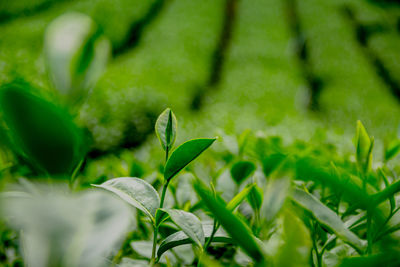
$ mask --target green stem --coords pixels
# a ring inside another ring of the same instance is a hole
[[[217,223],[216,219],[214,219],[212,232],[209,238],[204,246],[204,251],[206,252],[213,239],[218,228],[217,227]]]
[[[157,243],[158,227],[159,226],[154,226],[154,234],[153,238],[152,255],[150,265],[151,266],[153,266],[155,262],[156,247]]]
[[[372,248],[373,239],[372,236],[372,225],[371,218],[372,220],[371,211],[369,210],[367,210],[367,242],[367,253],[368,255],[371,254]]]
[[[317,231],[317,223],[313,223],[314,226],[313,233],[312,243],[314,251],[315,251],[317,259],[317,265],[318,267],[322,267],[322,254],[320,254],[318,249],[317,242],[316,229]]]
[[[373,204],[377,205],[379,204],[388,198],[389,198],[400,191],[400,180],[399,180],[387,187],[383,190],[380,192],[373,195],[373,198],[375,198],[375,203]]]
[[[164,184],[163,188],[160,202],[160,207],[159,207],[160,209],[164,207],[163,206],[165,198],[166,193],[169,183],[169,181],[168,181]]]
[[[155,262],[156,247],[157,243],[158,227],[157,222],[155,222],[154,229],[153,243],[152,250],[152,255],[150,265],[153,266]],[[163,208],[166,192],[169,184],[169,180],[167,180],[163,187],[160,202],[159,209]],[[165,151],[165,160],[167,163],[169,152],[168,145]]]

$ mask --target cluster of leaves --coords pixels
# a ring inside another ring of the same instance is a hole
[[[386,148],[382,162],[373,160],[374,139],[370,137],[361,122],[357,122],[354,154],[340,156],[332,145],[297,141],[285,146],[279,137],[262,137],[246,131],[235,140],[226,135],[219,143],[215,138],[191,139],[174,148],[178,128],[176,116],[167,108],[158,118],[155,129],[165,156],[157,158],[155,153],[150,155],[152,163],[131,164],[130,177],[103,176],[105,181],[89,186],[78,179],[87,148],[85,136],[65,106],[38,95],[27,84],[13,83],[2,87],[0,91],[2,144],[19,159],[19,164],[10,166],[6,152],[2,158],[1,175],[2,181],[15,181],[16,177],[45,177],[45,187],[21,178],[17,187],[13,186],[1,193],[0,204],[2,219],[13,231],[2,225],[0,255],[9,266],[20,264],[22,260],[28,266],[176,266],[187,265],[210,266],[374,266],[381,264],[388,266],[400,266],[399,252],[400,209],[397,194],[400,190],[400,182],[397,178],[397,170],[390,163],[400,151],[400,140],[393,140]],[[45,42],[51,77],[67,103],[75,103],[85,97],[81,94],[96,80],[98,71],[105,63],[108,46],[96,27],[87,17],[76,14],[70,14],[57,21],[49,28]],[[85,39],[71,37],[69,50],[58,51],[59,33],[70,32],[71,28]],[[216,142],[220,148],[209,151],[207,157],[198,157]],[[69,182],[69,188],[55,185],[55,179]],[[65,22],[80,20],[83,28]],[[103,162],[113,169],[117,169],[113,162]],[[30,172],[21,170],[20,166],[29,166]]]
[[[13,228],[25,230],[20,237],[26,245],[38,238],[32,229],[40,229],[41,219],[47,218],[47,230],[41,230],[42,238],[61,247],[59,237],[72,236],[64,253],[72,253],[69,259],[55,257],[59,251],[48,254],[38,251],[33,244],[21,248],[24,262],[36,266],[40,263],[50,266],[54,264],[65,266],[72,263],[78,266],[96,255],[103,255],[117,266],[146,266],[150,265],[171,266],[181,265],[214,266],[236,265],[247,266],[375,266],[383,263],[388,266],[397,266],[399,262],[399,206],[395,196],[400,190],[400,183],[396,178],[396,172],[387,166],[399,151],[394,143],[386,148],[384,161],[373,164],[372,156],[374,141],[367,133],[361,122],[357,122],[355,156],[340,157],[333,146],[327,145],[313,146],[300,140],[286,147],[278,137],[259,137],[248,131],[240,135],[234,143],[208,154],[216,164],[207,172],[211,177],[207,180],[197,177],[195,170],[190,172],[187,166],[215,142],[215,137],[190,140],[174,148],[177,131],[177,120],[171,109],[166,109],[157,120],[156,133],[165,154],[165,163],[152,180],[144,172],[143,177],[123,177],[110,179],[101,184],[93,185],[101,195],[95,196],[85,188],[82,196],[66,201],[64,197],[54,199],[50,208],[44,202],[49,202],[48,196],[38,198],[43,189],[24,180],[19,181],[28,190],[22,191],[15,190],[3,193],[3,198],[7,198],[7,204],[2,208]],[[72,212],[86,222],[85,227],[74,225],[69,218],[56,213],[47,214],[48,209],[58,209],[63,201],[67,203],[66,207],[77,205],[84,209]],[[105,198],[111,193],[135,208],[130,216],[120,201]],[[103,238],[109,244],[98,249],[94,244]],[[102,261],[95,261],[91,266],[108,265]],[[93,198],[91,206],[85,210],[84,203]],[[61,221],[62,227],[48,227],[57,221]],[[80,238],[81,232],[89,229],[91,234]],[[48,243],[44,243],[45,251],[55,248]],[[130,217],[136,217],[131,225],[125,220]],[[126,239],[122,245],[116,241],[122,238]],[[220,143],[228,143],[225,136]],[[114,235],[104,238],[112,230]],[[94,246],[90,254],[88,245]],[[129,224],[132,230],[126,234]],[[115,232],[116,220],[119,231]],[[49,257],[45,261],[39,257]]]

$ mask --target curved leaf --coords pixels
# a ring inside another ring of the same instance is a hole
[[[339,237],[343,240],[351,245],[360,251],[365,247],[366,241],[361,239],[348,229],[342,221],[337,214],[327,207],[316,198],[310,194],[302,190],[295,189],[293,193],[292,198],[295,202],[306,210],[310,212],[317,221],[329,228]]]
[[[101,30],[91,18],[85,14],[74,12],[70,12],[60,16],[50,23],[45,32],[44,47],[45,57],[50,77],[55,86],[59,92],[73,102],[85,97],[89,90],[88,89],[96,83],[106,65],[110,52],[110,43],[105,37],[101,35]]]
[[[114,193],[131,205],[137,208],[142,211],[154,222],[154,218],[155,214],[160,202],[159,196],[155,189],[151,185],[145,181],[141,179],[132,177],[122,177],[120,178],[115,178],[107,181],[100,185],[93,185],[93,186],[105,189]]]
[[[210,191],[202,182],[198,181],[194,185],[195,190],[205,204],[219,222],[240,247],[242,247],[245,252],[258,263],[263,264],[267,262],[267,260],[261,246],[251,232],[251,231],[246,225],[246,224],[228,210],[225,203],[219,196],[215,197],[212,191]]]
[[[231,169],[231,173],[232,177],[237,184],[239,185],[245,180],[255,171],[256,167],[254,163],[249,161],[239,161],[234,164]]]
[[[164,212],[167,213],[175,224],[189,237],[193,240],[195,244],[200,247],[204,246],[205,238],[202,225],[199,219],[193,214],[182,210],[174,209],[160,209]]]
[[[192,244],[193,240],[186,235],[183,231],[179,231],[169,236],[163,240],[158,249],[157,254],[158,259],[168,250],[178,246],[188,244]],[[227,243],[231,244],[235,241],[227,235],[221,228],[215,234],[212,240],[212,243]],[[213,229],[213,225],[207,224],[202,225],[205,238],[206,242],[210,238]]]
[[[14,82],[9,84],[3,85],[0,89],[0,110],[3,119],[8,128],[8,135],[10,147],[15,153],[22,157],[39,170],[50,174],[63,176],[71,174],[73,170],[83,157],[86,151],[85,137],[83,132],[74,122],[72,117],[67,110],[31,92],[35,90],[29,84],[21,82]]]
[[[171,179],[180,171],[201,154],[205,150],[217,139],[214,138],[208,139],[196,139],[190,140],[184,143],[177,148],[171,155],[166,164],[164,172],[164,176],[167,181]]]
[[[247,197],[251,191],[254,186],[256,186],[256,184],[254,183],[246,185],[246,186],[242,191],[237,194],[230,200],[226,206],[226,208],[230,211],[234,211]]]
[[[264,199],[261,208],[261,215],[267,222],[271,222],[275,217],[281,209],[284,204],[290,189],[290,185],[291,181],[290,178],[280,178],[278,179],[270,179],[267,186],[266,190],[264,193]]]
[[[171,109],[168,108],[162,112],[158,118],[156,122],[155,127],[156,134],[164,150],[170,150],[172,147],[176,139],[177,124],[177,120],[174,114]]]

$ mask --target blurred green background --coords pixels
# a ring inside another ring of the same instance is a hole
[[[349,134],[353,135],[356,120],[360,120],[378,141],[396,136],[400,118],[400,54],[398,50],[400,43],[400,4],[394,1],[340,0],[319,1],[315,0],[204,0],[200,1],[178,0],[24,0],[4,1],[0,1],[0,84],[21,79],[45,91],[54,90],[47,73],[43,52],[45,30],[51,21],[66,12],[75,11],[90,15],[111,43],[112,57],[87,100],[79,109],[80,119],[94,139],[90,154],[94,156],[140,145],[153,130],[155,118],[165,107],[171,107],[177,115],[183,129],[178,136],[178,141],[191,136],[214,136],[220,129],[229,133],[239,133],[246,129],[262,130],[268,135],[279,135],[289,140],[300,138],[308,140],[321,133],[329,139],[342,141]]]

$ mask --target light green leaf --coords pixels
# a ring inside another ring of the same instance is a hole
[[[63,95],[74,102],[85,96],[89,88],[95,84],[105,67],[110,54],[111,47],[109,42],[105,37],[101,35],[101,31],[94,21],[88,16],[84,14],[75,12],[64,14],[57,18],[46,28],[44,44],[45,57],[50,76],[55,86],[59,91]]]
[[[209,190],[201,181],[197,181],[194,185],[195,190],[200,197],[204,203],[227,232],[244,251],[257,263],[261,264],[266,263],[266,258],[261,246],[253,235],[251,231],[246,225],[246,224],[228,210],[225,203],[219,196],[215,197],[212,191]]]
[[[171,109],[168,108],[162,112],[158,118],[156,122],[155,127],[156,134],[164,150],[168,150],[169,151],[172,147],[176,139],[177,125],[177,120],[174,114]]]
[[[153,222],[155,221],[154,217],[160,202],[159,196],[155,189],[151,185],[145,181],[139,178],[129,177],[122,177],[120,178],[115,178],[107,181],[100,185],[93,185],[93,186],[105,189],[114,193],[131,205],[137,208],[145,213]]]
[[[249,161],[239,161],[234,164],[231,169],[231,175],[235,182],[239,185],[245,180],[254,172],[256,168],[255,164]]]
[[[365,128],[361,122],[362,121],[357,121],[356,138],[356,156],[359,166],[365,170],[369,169],[372,161],[372,157],[373,139],[370,138]]]
[[[293,193],[292,198],[294,201],[296,203],[312,214],[315,219],[320,223],[330,229],[340,238],[344,241],[348,243],[358,250],[362,251],[366,245],[366,241],[361,239],[348,229],[344,224],[337,214],[327,207],[316,198],[310,194],[304,191],[299,189],[295,189]]]
[[[210,139],[196,139],[190,140],[184,143],[177,148],[171,155],[166,164],[164,172],[164,176],[165,180],[169,181],[171,179],[180,171],[196,158],[205,150],[210,146],[211,146],[216,139],[212,138]]]
[[[397,155],[400,151],[400,140],[396,140],[391,142],[385,151],[385,153],[384,157],[385,161],[388,161]]]
[[[307,228],[301,220],[291,211],[286,209],[283,213],[283,220],[282,239],[284,240],[278,248],[277,252],[273,259],[274,263],[274,266],[301,267],[310,265],[309,260],[312,243],[310,238],[310,234]]]
[[[244,189],[233,197],[228,203],[226,207],[229,211],[234,211],[246,198],[256,184],[254,183],[250,184],[248,184]]]
[[[159,248],[157,252],[157,257],[160,258],[164,252],[168,250],[176,247],[181,245],[190,244],[194,241],[186,235],[184,231],[179,231],[169,236],[161,243]],[[231,244],[234,243],[233,239],[228,236],[221,228],[215,234],[212,240],[213,243],[227,243]],[[205,224],[202,225],[205,238],[206,242],[209,239],[212,233],[213,225]]]
[[[204,246],[205,238],[202,225],[199,219],[193,214],[182,210],[174,209],[161,209],[161,211],[167,213],[175,224],[189,237],[194,241],[194,243],[200,247]]]
[[[264,194],[264,198],[261,209],[261,215],[267,222],[271,222],[275,217],[282,207],[285,201],[287,196],[290,189],[290,184],[291,180],[288,178],[279,178],[275,179],[270,179]]]

